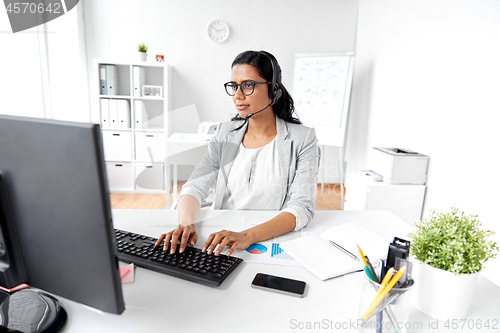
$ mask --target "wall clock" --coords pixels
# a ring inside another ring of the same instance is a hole
[[[215,42],[220,43],[224,42],[228,38],[229,34],[229,27],[228,25],[225,21],[218,19],[210,22],[207,29],[207,32],[210,39]]]

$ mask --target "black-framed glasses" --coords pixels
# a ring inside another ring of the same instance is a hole
[[[245,80],[238,84],[235,82],[231,81],[224,84],[225,89],[228,95],[233,96],[235,95],[239,86],[241,89],[242,93],[246,96],[253,94],[255,87],[255,85],[260,84],[269,84],[272,82],[257,82],[250,80]]]

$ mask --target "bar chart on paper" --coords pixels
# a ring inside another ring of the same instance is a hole
[[[278,243],[272,243],[271,256],[273,258],[285,259],[289,259],[293,260],[294,259],[281,249]]]

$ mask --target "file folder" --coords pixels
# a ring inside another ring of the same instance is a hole
[[[100,94],[103,95],[107,95],[107,81],[106,76],[107,78],[106,71],[106,65],[102,64],[99,65],[100,81]]]
[[[134,88],[133,93],[135,97],[139,97],[142,96],[142,86],[145,84],[146,78],[145,68],[138,66],[133,66],[133,86]]]
[[[100,100],[101,118],[101,128],[110,128],[110,122],[109,103],[109,99],[105,98],[101,98]]]
[[[120,99],[118,99],[117,101],[116,99],[117,109],[118,128],[125,129],[127,129],[131,127],[131,117],[130,108],[128,100]]]
[[[117,95],[118,93],[118,84],[117,71],[117,67],[114,65],[106,65],[106,69],[107,89],[107,95]]]
[[[134,100],[134,114],[135,128],[138,129],[144,129],[148,128],[148,118],[144,101],[138,100]]]
[[[117,100],[113,99],[109,99],[109,116],[110,128],[118,128],[118,111]]]

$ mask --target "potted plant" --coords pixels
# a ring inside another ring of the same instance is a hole
[[[429,316],[439,320],[460,319],[465,318],[474,293],[476,284],[484,263],[497,255],[499,249],[496,243],[487,238],[495,232],[483,229],[476,215],[468,215],[453,206],[451,212],[439,213],[432,211],[428,219],[416,223],[416,229],[408,235],[413,238],[410,248],[410,252],[417,260],[414,270],[415,284],[415,305],[420,311]]]
[[[138,46],[137,48],[139,52],[139,56],[141,61],[146,61],[147,57],[147,52],[148,48],[146,44],[138,44]]]

